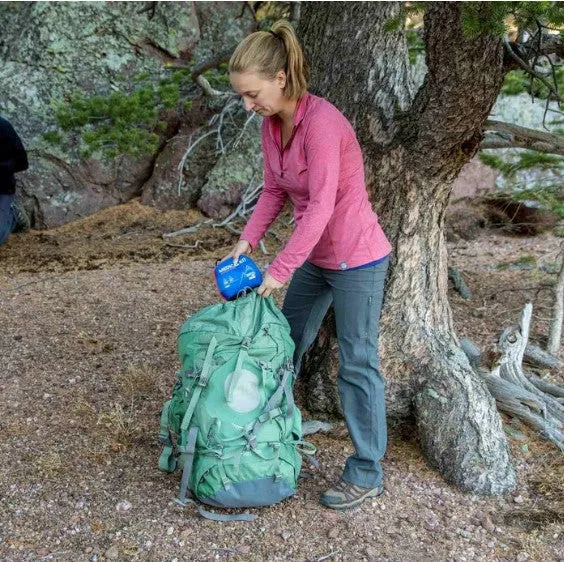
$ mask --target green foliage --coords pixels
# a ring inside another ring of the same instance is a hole
[[[129,95],[123,92],[115,92],[107,96],[96,95],[87,98],[79,94],[71,98],[69,104],[61,104],[56,108],[55,119],[61,131],[69,133],[80,133],[81,147],[78,153],[83,157],[88,157],[99,151],[111,159],[118,154],[130,154],[136,156],[151,152],[156,148],[158,136],[150,131],[156,124],[158,113],[154,89],[150,85],[141,87]]]
[[[421,36],[416,30],[412,28],[408,28],[406,31],[406,35],[408,47],[409,60],[411,64],[415,64],[418,55],[424,53],[425,49],[425,44]]]
[[[479,152],[479,158],[481,162],[490,167],[496,169],[501,170],[504,162],[501,158],[494,154],[483,152]]]
[[[469,37],[475,37],[486,34],[502,37],[507,35],[510,25],[522,31],[537,29],[537,22],[551,25],[556,27],[564,25],[564,3],[560,2],[460,2],[461,20],[462,31]],[[384,29],[390,33],[401,29],[405,30],[408,43],[410,63],[414,63],[419,53],[424,52],[424,43],[420,34],[415,31],[422,27],[421,15],[426,8],[426,2],[403,3],[399,14],[385,22]],[[546,99],[549,93],[547,88],[537,80],[532,81],[523,72],[513,73],[508,74],[502,91],[508,95],[514,95],[527,91],[538,97]],[[560,69],[557,82],[564,83],[564,71]],[[559,89],[564,88],[564,84],[560,84]]]
[[[425,2],[412,2],[406,3],[404,2],[401,6],[400,13],[395,17],[391,18],[385,22],[384,29],[389,32],[398,30],[406,26],[413,25],[420,15],[424,12],[425,6]]]
[[[260,2],[255,13],[255,18],[260,24],[260,29],[267,29],[280,19],[289,19],[291,14],[291,2]]]
[[[393,32],[401,29],[405,30],[408,47],[409,60],[411,64],[415,64],[418,55],[424,53],[425,49],[425,44],[422,37],[421,15],[425,7],[423,2],[402,3],[400,12],[397,16],[387,20],[384,25],[385,32]]]
[[[168,109],[180,112],[189,110],[193,103],[183,95],[191,75],[188,69],[173,69],[169,76],[154,83],[149,72],[142,72],[134,78],[135,88],[131,92],[117,91],[107,95],[84,96],[80,93],[71,96],[67,103],[60,102],[55,104],[55,119],[58,129],[44,133],[43,138],[52,145],[58,145],[67,150],[71,150],[72,145],[78,145],[78,155],[85,158],[95,154],[110,159],[125,154],[136,156],[153,153],[157,148],[159,140],[158,132],[165,130],[168,123],[159,120],[159,111]]]
[[[167,109],[171,109],[177,106],[180,98],[180,92],[177,84],[173,82],[174,83],[161,83],[157,90],[157,94],[160,98],[164,107]]]
[[[527,256],[522,256],[518,259],[516,263],[519,265],[536,265],[537,261],[536,257],[532,255],[525,255]]]
[[[559,220],[564,220],[564,191],[561,187],[552,185],[552,186],[535,187],[533,188],[514,192],[513,195],[514,199],[519,202],[524,201],[535,201],[545,208],[549,209],[556,214]]]
[[[548,88],[542,83],[536,79],[532,80],[530,75],[521,70],[507,72],[502,89],[502,93],[506,95],[517,95],[521,93],[526,92],[540,99],[546,99],[549,94]],[[556,67],[554,72],[557,90],[561,92],[564,91],[564,67]],[[551,76],[548,76],[549,82],[553,81]]]
[[[136,76],[132,79],[136,82],[140,82],[145,80],[150,77],[150,73],[147,71],[143,71]]]
[[[481,162],[490,167],[498,170],[502,172],[503,174],[511,176],[514,175],[517,170],[513,163],[508,163],[498,156],[494,154],[483,152],[479,152],[479,158]]]
[[[502,36],[508,32],[508,23],[510,19],[519,30],[535,29],[537,21],[551,24],[558,27],[564,23],[564,8],[560,2],[539,2],[461,2],[461,22],[463,31],[469,36],[473,37],[483,34],[489,34]]]
[[[478,154],[481,162],[492,168],[500,170],[501,173],[508,178],[514,178],[516,173],[520,170],[535,168],[546,170],[560,171],[564,165],[564,157],[526,150],[520,153],[516,161],[508,162],[496,155],[482,151]]]
[[[564,8],[560,2],[548,1],[542,1],[538,2],[507,2],[509,12],[514,16],[516,24],[520,29],[525,29],[533,27],[538,21],[550,22],[554,27],[558,27],[564,25]]]
[[[550,170],[559,177],[564,166],[564,158],[559,156],[540,153],[533,151],[522,151],[516,161],[508,162],[496,155],[482,151],[479,155],[480,160],[485,164],[500,171],[506,178],[513,179],[518,171],[535,168],[545,170]],[[508,194],[514,202],[534,201],[543,207],[555,213],[559,220],[564,220],[564,190],[560,184],[538,185],[530,187],[517,184],[512,187]]]
[[[530,84],[530,80],[524,71],[514,71],[508,72],[505,76],[504,81],[501,92],[506,95],[517,95],[527,91]]]
[[[564,163],[564,158],[559,156],[553,155],[532,151],[524,151],[519,158],[519,165],[520,169],[540,168],[545,170],[561,168]]]
[[[535,1],[523,2],[460,2],[461,18],[461,26],[464,33],[471,37],[487,34],[502,36],[506,35],[509,29],[509,22],[521,30],[536,29],[537,22],[551,25],[557,28],[564,25],[564,5],[560,2]],[[423,13],[428,3],[422,2],[403,3],[400,15],[388,20],[384,27],[386,31],[390,32],[407,27],[407,22],[416,15]]]
[[[50,132],[43,133],[42,136],[44,140],[50,144],[55,145],[61,145],[63,139],[60,133],[56,131],[48,131]]]
[[[385,22],[384,27],[385,32],[391,32],[396,31],[400,29],[404,26],[405,22],[405,15],[402,11],[399,15],[389,19]]]
[[[211,86],[216,87],[226,86],[229,87],[230,83],[229,76],[226,68],[224,71],[216,69],[210,69],[202,75],[207,79]]]
[[[510,13],[510,5],[515,5],[515,2],[492,2],[488,3],[476,2],[461,2],[461,24],[463,32],[470,37],[475,37],[484,34],[488,34],[501,36],[507,33],[507,24],[506,20]]]

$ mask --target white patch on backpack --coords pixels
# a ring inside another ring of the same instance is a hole
[[[228,400],[228,394],[231,386],[231,382],[233,377],[233,372],[228,376],[225,382],[225,393],[227,405],[233,410],[238,413],[246,413],[251,411],[259,406],[261,398],[259,388],[259,379],[253,372],[243,369],[235,387],[232,392],[232,399]]]

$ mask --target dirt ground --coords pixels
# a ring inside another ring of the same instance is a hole
[[[563,454],[525,428],[504,418],[518,473],[518,488],[506,497],[484,497],[462,493],[447,483],[423,461],[413,428],[406,426],[392,431],[384,464],[386,489],[382,497],[342,514],[323,508],[316,498],[337,478],[351,447],[343,428],[309,438],[318,447],[321,470],[302,480],[297,496],[279,505],[251,511],[259,516],[254,523],[216,523],[201,519],[193,507],[173,503],[180,477],[157,470],[159,411],[176,378],[176,332],[187,316],[204,306],[218,301],[211,275],[214,263],[236,239],[226,229],[206,229],[164,242],[160,235],[203,220],[196,212],[159,213],[134,201],[51,231],[14,235],[0,250],[0,499],[0,560],[53,560],[78,561],[127,560],[170,561],[197,560],[388,561],[564,561],[562,484],[564,480]],[[547,285],[554,281],[557,253],[562,240],[547,233],[533,238],[516,238],[486,230],[476,241],[450,243],[450,265],[459,269],[472,292],[472,300],[464,300],[451,288],[450,296],[457,333],[470,338],[484,348],[495,342],[503,328],[515,322],[525,302],[534,302],[532,340],[544,342],[552,297]],[[274,237],[266,239],[270,255],[258,255],[258,262],[266,265],[279,243]],[[281,238],[287,231],[283,219],[274,229]]]

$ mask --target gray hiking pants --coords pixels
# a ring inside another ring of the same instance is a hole
[[[385,411],[385,382],[380,373],[378,351],[379,323],[384,285],[389,259],[363,269],[339,271],[324,269],[307,262],[295,272],[286,295],[282,311],[290,324],[292,337],[296,346],[294,361],[298,374],[303,355],[313,343],[323,320],[331,304],[334,306],[339,350],[338,389],[347,426],[356,452],[348,458],[343,475],[344,480],[357,485],[371,488],[381,485],[383,475],[380,461],[384,455],[387,443],[387,435]]]

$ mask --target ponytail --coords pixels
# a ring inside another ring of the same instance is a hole
[[[284,90],[285,97],[292,99],[297,99],[303,96],[307,90],[309,79],[309,67],[293,28],[286,20],[280,20],[275,22],[270,31],[258,31],[248,36],[238,45],[229,62],[229,72],[256,72],[268,78],[273,79],[279,71],[283,70],[286,74],[286,84]]]

